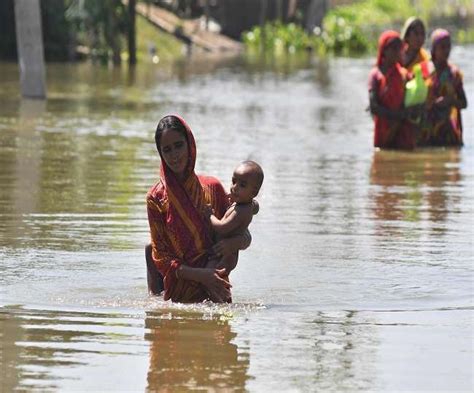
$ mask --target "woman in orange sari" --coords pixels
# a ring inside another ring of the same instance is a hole
[[[213,246],[210,224],[205,213],[207,205],[211,205],[216,215],[222,217],[228,206],[228,199],[220,182],[215,178],[196,175],[194,171],[196,158],[196,147],[193,135],[189,127],[181,117],[173,115],[162,118],[158,124],[155,136],[156,146],[161,158],[161,172],[160,181],[150,189],[147,195],[147,210],[152,244],[146,249],[149,291],[155,295],[161,292],[161,276],[163,279],[164,299],[183,303],[201,302],[208,299],[218,302],[227,302],[231,301],[230,284],[225,269],[207,268],[208,259],[213,252],[219,254],[224,247],[235,252],[250,245],[250,234],[229,239],[225,239]]]
[[[372,69],[369,78],[369,88],[370,110],[374,119],[374,146],[381,148],[404,149],[413,149],[415,146],[415,133],[413,127],[407,120],[411,114],[411,110],[404,108],[404,93],[405,83],[407,79],[407,71],[399,64],[401,55],[402,43],[400,36],[396,31],[386,31],[380,36],[379,40],[377,60],[376,66]]]

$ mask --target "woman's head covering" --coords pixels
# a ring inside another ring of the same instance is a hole
[[[412,16],[413,17],[408,18],[405,23],[401,31],[401,38],[405,41],[406,41],[408,34],[413,27],[418,24],[422,24],[420,25],[426,30],[423,22],[420,18]]]
[[[197,153],[195,140],[192,132],[190,128],[183,118],[176,114],[172,114],[164,117],[174,117],[183,127],[186,133],[185,136],[187,141],[188,147],[188,160],[186,168],[184,177],[185,181],[194,173],[196,158]],[[175,178],[174,174],[170,168],[169,168],[164,159],[161,152],[161,149],[157,148],[161,159],[161,179],[166,183],[171,177]]]
[[[434,61],[435,59],[435,50],[437,46],[443,40],[451,37],[449,32],[445,29],[437,28],[439,29],[434,30],[432,34],[431,35],[431,56]]]
[[[378,43],[377,66],[381,66],[384,52],[387,47],[391,44],[396,41],[400,41],[401,44],[401,39],[399,33],[395,31],[391,30],[389,30],[384,32],[380,35]]]

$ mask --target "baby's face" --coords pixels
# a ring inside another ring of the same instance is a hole
[[[256,190],[257,188],[256,181],[256,177],[252,168],[248,166],[244,165],[239,165],[234,171],[232,179],[232,184],[230,189],[231,193],[231,197],[234,202],[239,203],[250,203],[257,194]]]

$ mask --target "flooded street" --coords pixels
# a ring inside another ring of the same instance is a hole
[[[461,150],[431,149],[409,152],[374,151],[372,144],[372,120],[366,110],[368,104],[367,81],[372,59],[311,59],[274,65],[270,59],[264,64],[247,59],[195,60],[170,66],[141,65],[134,73],[125,68],[114,70],[88,64],[48,64],[48,101],[20,100],[17,64],[0,63],[0,376],[5,390],[92,390],[177,391],[230,388],[236,391],[473,391],[474,264],[474,48],[455,47],[451,59],[462,69],[469,107],[463,113],[465,147]],[[238,266],[231,275],[234,305],[177,305],[147,295],[144,250],[149,238],[145,201],[146,191],[158,180],[159,162],[154,143],[154,130],[159,119],[169,112],[182,114],[193,130],[197,145],[197,172],[217,176],[228,189],[234,165],[245,158],[258,161],[265,171],[265,181],[259,195],[260,211],[250,226],[253,244],[241,254]]]

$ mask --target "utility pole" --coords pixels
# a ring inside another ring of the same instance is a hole
[[[15,14],[16,37],[18,57],[18,61],[20,70],[20,84],[22,97],[41,99],[46,99],[46,88],[45,65],[42,32],[40,4],[40,0],[15,0],[14,4]]]
[[[266,31],[265,26],[267,14],[267,0],[260,0],[260,18],[261,38],[261,51],[264,52],[266,48],[265,49],[266,37]]]

